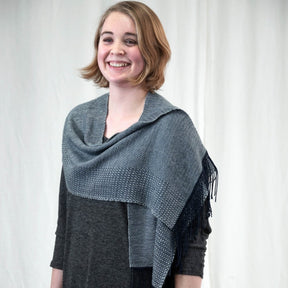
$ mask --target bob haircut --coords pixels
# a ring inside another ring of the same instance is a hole
[[[95,55],[91,64],[81,69],[81,73],[82,77],[88,80],[92,80],[100,87],[109,87],[109,83],[102,74],[99,68],[97,59],[98,53],[98,46],[102,28],[105,21],[112,12],[120,12],[130,17],[134,22],[136,29],[138,46],[145,63],[144,69],[136,79],[129,80],[136,86],[140,86],[149,92],[153,92],[161,87],[165,79],[164,74],[166,65],[170,58],[171,52],[163,27],[157,15],[146,5],[140,2],[134,1],[122,1],[110,7],[103,15],[100,20],[94,41]]]

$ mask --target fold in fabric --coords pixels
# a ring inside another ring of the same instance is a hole
[[[145,267],[153,265],[152,283],[155,288],[162,287],[174,259],[176,250],[182,251],[189,234],[197,229],[197,221],[201,209],[207,197],[211,197],[216,190],[217,170],[204,147],[190,118],[184,111],[172,105],[160,95],[148,93],[146,99],[143,113],[139,121],[124,131],[116,135],[107,142],[103,142],[103,138],[108,107],[109,94],[106,94],[96,99],[78,106],[71,111],[66,119],[63,136],[63,167],[68,190],[73,194],[85,198],[109,201],[118,201],[128,203],[129,210],[128,217],[130,267]]]

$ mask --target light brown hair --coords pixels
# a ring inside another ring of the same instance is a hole
[[[103,25],[108,16],[113,12],[119,12],[128,16],[133,20],[136,27],[138,46],[145,63],[144,69],[136,79],[131,80],[134,85],[139,85],[148,91],[153,92],[161,87],[165,80],[164,75],[166,65],[170,58],[171,52],[163,27],[157,15],[146,5],[140,2],[134,1],[122,1],[110,7],[103,15],[100,20],[96,33],[94,41],[95,55],[91,64],[81,69],[81,74],[83,78],[94,81],[99,87],[109,87],[109,83],[102,74],[99,68],[97,58],[99,41]]]

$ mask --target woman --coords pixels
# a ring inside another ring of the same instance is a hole
[[[162,26],[158,18],[150,8],[139,2],[125,1],[116,4],[109,8],[102,17],[95,38],[95,57],[92,63],[82,70],[83,77],[92,80],[101,87],[109,87],[109,93],[87,103],[82,104],[73,109],[66,119],[63,136],[63,166],[60,189],[58,222],[54,254],[51,264],[53,269],[51,287],[142,287],[200,287],[203,270],[206,241],[211,230],[208,221],[210,210],[209,200],[212,195],[217,174],[217,170],[202,144],[192,122],[186,113],[171,104],[155,92],[164,83],[164,69],[170,57],[170,49]]]

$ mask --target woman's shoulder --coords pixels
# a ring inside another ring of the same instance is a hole
[[[188,113],[184,110],[170,103],[166,99],[159,95],[155,95],[154,102],[153,104],[159,104],[150,106],[159,108],[153,108],[158,111],[158,114],[151,109],[153,115],[157,115],[152,122],[157,135],[157,139],[165,139],[166,144],[171,143],[179,143],[179,147],[187,145],[191,145],[188,143],[201,143],[201,140],[192,120]]]
[[[101,108],[106,109],[106,102],[108,98],[108,94],[105,94],[89,101],[79,104],[70,110],[70,111],[67,116],[67,118],[73,118],[79,116],[84,116],[88,114],[86,113],[92,113],[90,112]]]
[[[183,128],[186,126],[194,127],[193,122],[191,118],[187,112],[183,109],[179,107],[174,105],[166,99],[160,95],[156,94],[156,101],[160,108],[159,107],[160,112],[160,116],[166,116],[164,117],[159,117],[160,122],[163,122],[163,124],[169,125],[170,129],[174,127],[178,130],[179,126]],[[161,111],[162,109],[163,113],[161,115]]]
[[[168,100],[161,95],[156,93],[152,93],[154,94],[148,94],[149,97],[147,98],[146,102],[147,110],[146,115],[142,118],[148,119],[152,121],[158,119],[162,122],[176,122],[175,124],[179,122],[187,122],[192,123],[192,121],[190,117],[186,111],[181,108],[178,107],[173,104]]]

